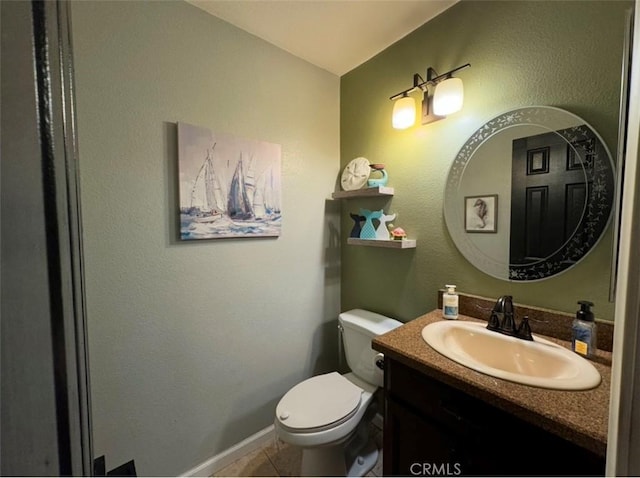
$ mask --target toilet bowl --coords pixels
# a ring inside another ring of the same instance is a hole
[[[301,476],[362,476],[372,469],[377,460],[378,450],[369,436],[369,425],[376,412],[375,392],[382,384],[382,372],[374,363],[381,357],[371,347],[371,339],[402,324],[395,320],[372,312],[357,309],[340,314],[339,325],[349,366],[353,372],[342,375],[336,372],[314,376],[296,385],[285,394],[277,405],[274,425],[276,433],[282,441],[303,448]]]
[[[276,408],[276,418],[275,425],[277,433],[283,441],[302,447],[324,446],[345,441],[355,429],[372,402],[376,387],[357,379],[352,373],[341,375],[336,372],[315,376],[300,383],[291,389],[281,400]]]

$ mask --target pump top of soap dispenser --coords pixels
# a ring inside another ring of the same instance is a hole
[[[590,308],[595,305],[589,301],[582,300],[577,302],[582,307],[577,311],[576,316],[579,320],[582,320],[590,322],[594,321],[594,315]]]
[[[447,293],[451,294],[455,294],[456,285],[445,285],[446,289],[447,289]]]

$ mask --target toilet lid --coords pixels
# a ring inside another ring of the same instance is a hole
[[[280,423],[288,428],[300,430],[324,427],[350,417],[358,407],[363,390],[335,371],[327,374],[315,376],[300,383],[287,392],[276,407],[276,415]]]

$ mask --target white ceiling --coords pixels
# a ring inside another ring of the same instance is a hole
[[[190,3],[292,54],[339,76],[358,66],[457,2],[458,0],[241,0],[186,0]]]

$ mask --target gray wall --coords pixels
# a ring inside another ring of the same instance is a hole
[[[177,475],[271,424],[275,405],[285,391],[301,379],[337,366],[336,321],[340,303],[339,256],[336,235],[340,227],[336,206],[325,200],[333,189],[339,169],[339,79],[183,2],[94,2],[73,2],[73,36],[76,68],[79,147],[86,264],[86,286],[95,456],[105,454],[108,469],[134,458],[139,475]],[[282,144],[283,175],[283,224],[280,238],[181,242],[177,238],[177,160],[176,125],[179,120],[241,137]]]

